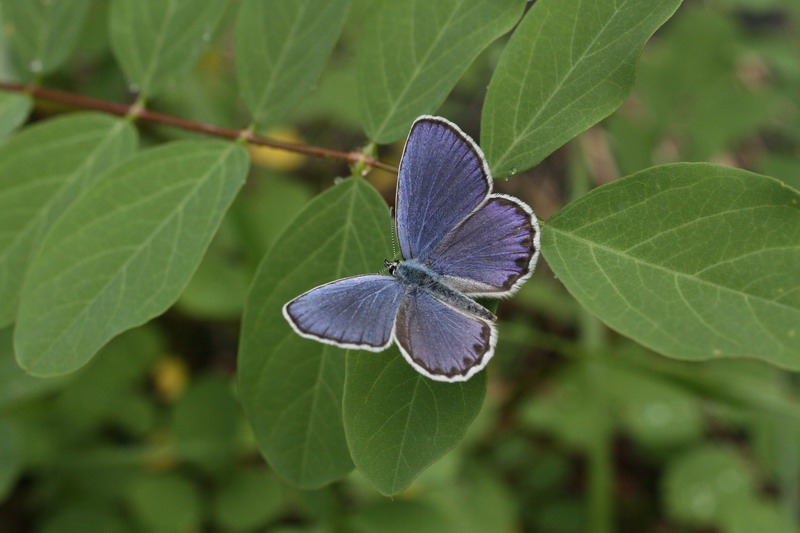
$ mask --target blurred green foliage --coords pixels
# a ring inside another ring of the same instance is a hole
[[[607,506],[617,532],[791,533],[800,531],[800,389],[796,375],[757,361],[681,362],[663,358],[603,327],[578,306],[544,264],[514,299],[499,304],[501,338],[489,372],[486,401],[463,441],[392,500],[382,497],[358,471],[317,491],[292,488],[265,465],[254,436],[241,411],[235,380],[238,320],[258,264],[297,213],[348,169],[330,161],[298,159],[270,149],[252,148],[253,168],[178,304],[159,319],[114,338],[86,367],[68,376],[40,380],[25,374],[15,363],[11,328],[0,329],[0,528],[4,533],[161,532],[508,532],[577,533],[594,528],[592,506]],[[619,111],[530,170],[496,188],[525,199],[543,219],[556,212],[580,187],[575,175],[593,179],[591,186],[664,162],[713,161],[772,175],[793,187],[800,187],[800,4],[792,0],[688,0],[644,48],[633,93]],[[354,1],[343,32],[315,89],[270,133],[345,151],[364,142],[357,95],[355,43],[363,29],[366,1]],[[195,69],[167,85],[150,103],[160,111],[224,126],[248,123],[236,92],[230,47],[236,17],[228,12]],[[89,6],[75,53],[67,59],[51,48],[40,65],[50,86],[116,101],[128,99],[128,85],[111,56],[107,24],[111,2],[95,0]],[[469,131],[478,132],[486,84],[508,39],[500,39],[481,53],[462,77],[440,111]],[[37,58],[13,56],[6,42],[0,48],[0,79],[28,78],[19,61],[29,64]],[[7,107],[0,94],[0,133],[14,129],[31,104],[25,97]],[[145,124],[139,127],[144,147],[193,135]],[[394,194],[394,176],[374,170],[366,179],[389,200]],[[31,120],[47,117],[60,109],[38,102]],[[398,160],[400,145],[388,145],[381,154],[386,161]]]

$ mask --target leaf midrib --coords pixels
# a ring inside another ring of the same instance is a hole
[[[357,191],[357,184],[354,183],[347,211],[347,215],[344,227],[351,229],[344,232],[342,245],[338,262],[336,266],[336,279],[340,278],[342,274],[345,253],[347,246],[348,239],[352,230],[351,225]],[[319,365],[315,383],[314,383],[311,403],[311,407],[308,420],[316,418],[316,413],[318,409],[319,393],[321,386],[323,372],[322,371],[327,355],[324,347],[319,360]],[[301,466],[300,470],[302,480],[306,475],[306,471],[310,449],[309,443],[311,438],[311,432],[312,424],[307,424],[302,447]]]
[[[458,9],[452,9],[449,14],[442,27],[441,31],[437,33],[432,43],[425,52],[421,60],[417,63],[411,76],[408,77],[406,83],[396,98],[392,102],[388,111],[384,116],[383,120],[376,130],[376,132],[373,137],[378,138],[383,132],[387,124],[397,111],[398,105],[411,87],[416,82],[423,65],[427,62],[433,51],[437,46],[445,34],[450,30],[449,26],[455,15],[463,4],[465,0],[458,0]],[[386,70],[382,69],[384,80],[386,83]],[[388,94],[388,84],[384,83]],[[399,0],[402,1],[411,1],[409,0]]]
[[[286,39],[284,42],[274,63],[265,87],[262,89],[260,98],[258,100],[258,104],[253,114],[259,117],[263,114],[269,98],[272,94],[276,82],[282,72],[283,67],[287,57],[288,51],[295,43],[293,41],[297,36],[301,21],[305,15],[309,4],[301,2],[297,15],[293,21]]]
[[[529,130],[533,124],[539,117],[547,107],[552,99],[560,92],[566,81],[572,74],[577,66],[583,62],[589,54],[586,52],[591,49],[622,9],[616,6],[614,12],[588,45],[581,53],[579,58],[572,64],[565,74],[559,81],[557,85],[532,117],[527,122],[522,131],[512,142],[497,160],[495,166],[502,167],[501,163],[505,161],[507,154],[513,150],[523,137],[530,135]],[[513,122],[515,131],[519,114],[515,113]],[[524,90],[520,89],[517,100],[519,104]],[[526,74],[531,71],[533,69],[527,69]],[[576,14],[576,20],[581,14]],[[519,105],[515,109],[519,109]],[[574,40],[574,33],[572,37]]]
[[[104,291],[110,284],[118,278],[120,272],[126,272],[133,259],[136,258],[143,249],[149,247],[154,236],[160,232],[173,218],[178,213],[182,212],[189,199],[193,198],[199,188],[206,183],[209,178],[227,159],[229,154],[232,153],[236,145],[228,146],[225,151],[220,152],[220,157],[203,177],[202,179],[198,179],[196,184],[172,212],[162,223],[156,226],[144,242],[138,247],[137,251],[128,258],[117,270],[117,274],[109,278],[103,286],[97,292],[97,294]],[[84,305],[82,310],[76,314],[62,329],[60,333],[47,345],[46,349],[41,350],[39,356],[34,358],[27,358],[28,363],[26,367],[31,368],[49,353],[54,345],[69,331],[79,318],[83,317],[89,305]]]
[[[636,257],[614,248],[578,236],[550,225],[548,230],[582,243],[591,249],[599,249],[635,263],[659,270],[675,277],[681,277],[699,284],[706,285],[718,290],[728,292],[741,297],[757,300],[795,312],[800,312],[798,308],[772,300],[766,298],[762,296],[751,294],[705,280],[694,275],[670,269],[661,265]]]
[[[21,227],[16,229],[15,235],[4,249],[0,251],[0,262],[5,261],[13,249],[17,246],[19,242],[25,238],[31,229],[44,219],[48,217],[52,208],[62,197],[66,188],[77,180],[77,176],[83,175],[87,168],[93,167],[100,155],[100,150],[106,146],[110,142],[117,139],[117,134],[121,127],[119,122],[118,122],[109,130],[100,143],[94,147],[89,157],[66,178],[58,177],[62,179],[61,185],[58,189],[37,211],[35,215],[28,220],[26,224]],[[5,191],[10,191],[18,190],[20,187],[11,187]],[[36,182],[28,182],[25,186],[32,186]]]

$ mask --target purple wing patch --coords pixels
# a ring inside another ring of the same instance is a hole
[[[464,133],[454,124],[440,117],[422,116],[412,125],[400,164],[396,202],[398,239],[404,259],[416,258],[423,261],[446,235],[483,201],[491,191],[491,177],[481,151],[470,137]]]
[[[532,273],[539,252],[539,228],[535,217],[527,205],[515,198],[503,195],[491,195],[483,205],[443,239],[439,246],[432,252],[429,261],[430,268],[445,276],[445,282],[452,287],[469,295],[501,296],[513,293]]]
[[[288,302],[283,309],[284,315],[295,331],[302,336],[341,347],[379,351],[385,349],[391,343],[394,321],[406,290],[402,283],[393,277],[384,275],[364,275],[346,278],[317,287]]]
[[[481,318],[463,313],[422,291],[409,291],[398,313],[395,328],[396,341],[404,357],[417,371],[434,380],[454,382],[467,380],[486,365],[493,355],[496,339],[496,331],[493,324]]]

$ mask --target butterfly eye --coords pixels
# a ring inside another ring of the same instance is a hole
[[[393,275],[398,264],[398,263],[399,262],[395,261],[384,260],[384,263],[385,267],[389,272],[389,274]]]

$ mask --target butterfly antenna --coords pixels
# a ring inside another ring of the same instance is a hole
[[[392,246],[392,261],[396,260],[397,256],[396,245],[396,239],[395,230],[396,226],[394,220],[394,211],[393,207],[390,207],[390,230]]]

